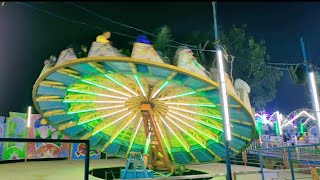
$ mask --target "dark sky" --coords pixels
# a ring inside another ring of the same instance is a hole
[[[63,50],[70,42],[92,42],[101,31],[82,25],[67,22],[39,11],[11,2],[6,2],[0,9],[0,115],[7,115],[9,111],[25,112],[28,105],[32,105],[31,91],[34,83],[39,75],[42,68],[44,59]],[[266,41],[267,46],[272,62],[284,62],[293,63],[301,61],[301,54],[299,38],[303,34],[308,52],[313,63],[319,64],[320,53],[319,49],[320,31],[320,3],[231,3],[220,2],[218,6],[218,23],[225,27],[229,27],[233,24],[247,24],[249,34]],[[212,23],[212,7],[210,2],[177,2],[171,3],[167,2],[157,3],[138,2],[134,3],[124,2],[117,3],[109,2],[105,3],[78,3],[81,5],[105,17],[149,31],[153,31],[157,28],[165,24],[171,27],[175,38],[181,34],[190,33],[195,30],[207,31]],[[278,85],[278,91],[276,99],[268,104],[267,111],[278,110],[286,114],[298,108],[310,107],[303,87],[294,85],[286,71],[284,76]],[[117,31],[135,36],[141,33],[125,28],[89,14],[63,2],[31,3],[27,4],[56,13],[62,16],[78,20],[113,31]],[[111,39],[118,49],[125,43],[133,40],[113,35]]]

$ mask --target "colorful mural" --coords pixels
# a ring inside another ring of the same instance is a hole
[[[0,117],[0,138],[4,138],[5,136],[5,117]],[[0,160],[2,160],[3,143],[1,141],[0,144]]]
[[[25,138],[26,136],[26,115],[27,114],[23,113],[10,112],[9,115],[11,116],[7,118],[6,125],[5,137],[8,138]],[[10,160],[25,159],[26,144],[25,143],[9,142],[4,142],[3,144],[3,148],[2,159],[5,160]]]
[[[7,160],[30,159],[55,158],[61,158],[80,159],[84,159],[85,155],[85,145],[76,143],[72,144],[66,143],[23,143],[7,142],[1,143],[0,141],[0,160]],[[30,128],[27,128],[27,114],[25,113],[10,112],[9,117],[5,118],[0,116],[0,137],[11,138],[20,138],[43,139],[70,139],[62,134],[49,124],[46,120],[42,118],[40,114],[32,114],[30,120]],[[95,150],[90,150],[90,159],[100,159],[101,153]]]
[[[68,153],[69,145],[66,143],[28,143],[27,154],[27,159],[53,158],[63,158],[68,157]],[[62,134],[50,125],[48,123],[45,119],[41,119],[43,118],[38,114],[33,114],[30,119],[30,123],[31,125],[28,134],[28,138],[43,139],[61,139],[65,138]]]
[[[85,151],[86,149],[85,144],[81,143],[73,143],[71,149],[71,153],[70,158],[74,160],[77,159],[84,159],[85,155]],[[95,150],[91,150],[90,153],[90,159],[100,159],[101,152],[100,154],[100,152]]]

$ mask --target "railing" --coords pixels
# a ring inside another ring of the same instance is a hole
[[[165,180],[170,179],[175,180],[179,179],[184,180],[197,179],[201,179],[208,178],[213,179],[217,177],[226,177],[226,174],[224,173],[221,173],[217,174],[208,174],[192,175],[177,176],[161,177],[145,178],[138,178],[134,180],[152,180],[150,179]]]
[[[266,161],[269,158],[276,158],[281,159],[281,157],[286,158],[290,171],[291,179],[295,179],[295,172],[299,172],[299,173],[303,175],[305,173],[300,173],[300,172],[304,171],[308,171],[311,169],[311,165],[314,166],[319,166],[320,164],[320,151],[315,148],[320,145],[320,144],[309,144],[307,145],[302,145],[288,146],[290,145],[285,146],[275,147],[263,148],[257,149],[259,157],[261,174],[263,180],[265,179],[264,172],[264,162],[263,157],[266,157]],[[295,162],[295,166],[301,164],[309,166],[309,168],[299,168],[299,165],[298,167],[294,169],[294,165],[293,161]],[[300,176],[299,179],[304,178],[306,178],[306,176]],[[286,163],[282,165],[286,166]],[[310,176],[307,177],[310,178]]]
[[[88,140],[77,140],[67,139],[69,140],[61,139],[37,139],[19,138],[0,138],[0,142],[37,142],[53,143],[57,142],[64,143],[84,143],[86,147],[85,157],[84,170],[84,180],[89,180],[89,162],[90,158],[89,154],[90,150],[90,141]]]

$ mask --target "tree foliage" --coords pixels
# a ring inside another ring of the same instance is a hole
[[[232,73],[233,79],[239,78],[247,82],[251,88],[250,98],[252,106],[259,110],[263,110],[267,103],[272,101],[276,95],[276,85],[282,76],[284,74],[279,70],[265,67],[265,65],[269,60],[269,56],[267,52],[267,48],[264,40],[258,40],[252,36],[248,36],[246,32],[246,25],[238,26],[234,25],[227,30],[219,26],[219,31],[220,43],[225,51],[229,56],[225,56],[226,61],[225,66],[226,71],[230,76],[231,60],[232,62]],[[184,39],[186,43],[194,45],[198,47],[198,49],[215,49],[215,43],[212,29],[207,32],[203,32],[195,31],[190,34]],[[173,51],[167,47],[172,37],[170,29],[166,26],[163,26],[158,34],[158,38],[155,40],[154,45],[155,49],[162,51],[165,56],[172,58]],[[212,66],[215,61],[215,54],[211,52],[205,52],[201,51],[198,51],[199,57],[199,61],[204,67],[208,68]]]
[[[259,110],[263,110],[267,103],[272,101],[276,95],[276,85],[278,81],[279,81],[283,74],[280,70],[266,67],[265,65],[269,60],[269,56],[267,52],[267,48],[264,40],[258,40],[253,37],[246,34],[246,26],[234,26],[227,31],[222,31],[221,36],[221,42],[225,47],[228,54],[235,56],[235,59],[233,63],[233,77],[242,79],[248,83],[251,88],[250,98],[252,106]]]
[[[172,34],[170,29],[168,26],[164,25],[158,29],[156,35],[158,36],[154,39],[153,44],[154,47],[157,51],[161,51],[159,53],[159,55],[163,57],[164,61],[169,64],[171,64],[171,62],[170,58],[172,58],[175,52],[174,49],[168,46],[173,38],[172,39]]]

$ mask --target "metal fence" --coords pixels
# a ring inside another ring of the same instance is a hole
[[[318,147],[320,144],[307,145],[288,145],[284,146],[263,148],[257,149],[256,153],[258,153],[259,159],[260,168],[262,180],[269,179],[314,179],[318,179],[318,173],[317,171],[320,165],[320,151]],[[277,173],[277,177],[270,177],[265,174],[265,168],[270,169]],[[251,154],[255,152],[251,151]]]
[[[269,180],[302,179],[318,179],[319,174],[320,160],[320,144],[314,144],[292,145],[292,143],[252,143],[249,147],[244,153],[238,155],[231,158],[231,163],[233,164],[251,166],[257,167],[261,170],[251,170],[233,173],[234,180],[262,179],[263,180],[267,179]]]

